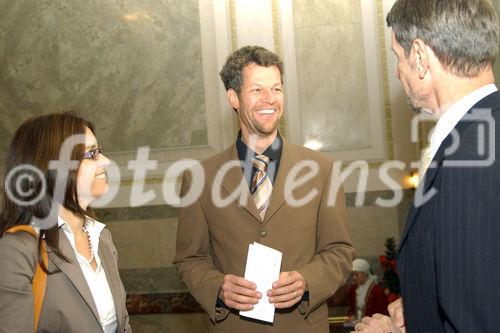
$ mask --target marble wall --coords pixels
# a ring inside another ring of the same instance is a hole
[[[133,332],[146,333],[199,333],[208,332],[208,322],[206,316],[203,314],[176,314],[170,315],[154,314],[152,315],[144,315],[134,319],[131,323]]]
[[[73,0],[35,1],[27,0],[2,0],[0,15],[0,156],[15,128],[28,116],[63,110],[69,107],[80,108],[83,116],[96,123],[99,142],[108,151],[129,151],[145,145],[155,148],[172,147],[207,144],[207,137],[198,0],[183,0],[181,5],[176,0],[142,0],[138,1],[102,0],[79,1]]]
[[[360,1],[333,1],[313,0],[311,1],[293,1],[293,12],[297,73],[297,80],[299,87],[301,118],[303,122],[302,133],[304,143],[311,141],[321,142],[324,151],[370,148],[371,140],[364,42]],[[356,131],[346,131],[347,128],[356,128]]]

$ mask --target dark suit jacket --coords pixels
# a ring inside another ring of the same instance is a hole
[[[437,192],[425,203],[417,208],[416,201],[410,211],[400,246],[398,259],[407,332],[500,332],[500,156],[500,92],[495,92],[478,102],[471,110],[483,108],[492,109],[491,118],[488,123],[488,113],[484,110],[475,115],[476,121],[461,120],[455,127],[460,139],[458,147],[453,145],[458,142],[450,135],[444,141],[433,160],[435,167],[430,167],[417,192],[424,189],[427,194],[433,187]],[[463,166],[465,161],[484,160],[493,157],[488,166]]]
[[[260,218],[244,177],[234,145],[228,149],[202,162],[205,174],[202,193],[198,200],[186,207],[180,209],[177,242],[177,251],[174,261],[185,283],[198,302],[206,309],[211,319],[210,332],[220,331],[244,333],[277,332],[328,332],[327,311],[326,301],[347,278],[352,266],[353,247],[347,229],[344,195],[341,189],[334,204],[328,205],[330,185],[339,185],[332,175],[332,160],[317,152],[284,141],[280,165],[273,187],[272,198],[263,222]],[[230,311],[216,307],[217,296],[225,274],[244,275],[248,247],[253,241],[277,249],[283,253],[281,271],[298,270],[307,281],[309,292],[309,302],[304,301],[298,306],[276,312],[274,324],[270,325],[240,318],[237,311]],[[314,161],[319,167],[318,174],[292,192],[295,198],[299,200],[312,191],[316,191],[313,199],[299,208],[291,205],[285,191],[285,180],[295,164],[306,160]],[[213,188],[225,198],[239,186],[249,199],[243,205],[235,201],[223,208],[216,207],[212,195]],[[213,187],[215,176],[222,166],[229,161],[233,161],[233,167],[229,169],[220,186]],[[181,193],[185,194],[192,184],[200,184],[200,179],[192,179],[190,172],[185,172]]]
[[[61,228],[59,228],[60,251],[72,261],[69,263],[59,258],[48,247],[49,271],[57,271],[56,273],[47,275],[47,281],[38,328],[39,332],[81,333],[103,333],[94,299],[70,244]],[[0,239],[0,333],[26,333],[33,332],[34,312],[32,286],[31,280],[34,274],[34,270],[37,258],[36,250],[37,242],[33,236],[25,232],[19,232],[15,234],[7,234]],[[119,276],[116,260],[117,254],[108,229],[104,228],[101,233],[98,250],[99,255],[108,280],[115,305],[118,324],[118,332],[131,332],[125,305],[125,292]]]

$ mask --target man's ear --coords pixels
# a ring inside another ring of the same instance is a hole
[[[234,89],[231,88],[226,91],[226,95],[229,103],[234,110],[237,111],[239,108],[239,100],[238,95]]]
[[[429,69],[429,60],[427,51],[428,45],[422,40],[418,38],[413,41],[412,46],[412,52],[414,57],[417,70],[420,78],[423,79],[425,75]]]

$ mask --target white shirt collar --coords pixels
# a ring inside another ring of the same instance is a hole
[[[479,101],[489,95],[498,90],[495,84],[488,84],[472,92],[450,106],[439,119],[433,131],[430,142],[431,161],[444,140],[450,133],[464,115]]]
[[[99,222],[87,216],[85,222],[85,226],[89,234],[91,243],[93,248],[94,257],[99,270],[101,266],[101,261],[98,252],[100,235],[105,226],[105,224]],[[75,237],[68,223],[62,218],[58,215],[58,227],[62,228],[75,253],[77,259],[84,261],[85,258],[76,250]]]
[[[85,226],[91,235],[95,235],[100,236],[100,234],[105,227],[105,224],[99,222],[87,216],[85,223]],[[65,220],[59,216],[58,217],[58,227],[62,227],[64,230],[68,230],[68,228],[70,232],[71,230],[69,226]]]

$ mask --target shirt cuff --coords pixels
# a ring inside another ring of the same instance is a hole
[[[226,308],[227,310],[227,306],[224,303],[220,297],[218,297],[216,303],[216,307],[221,308]]]

